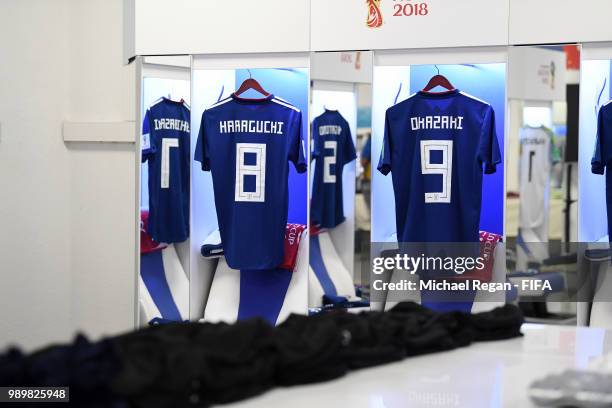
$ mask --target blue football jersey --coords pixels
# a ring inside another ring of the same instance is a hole
[[[483,173],[493,173],[502,159],[495,130],[494,111],[489,104],[456,90],[436,94],[419,92],[390,108],[386,111],[384,141],[378,168],[385,175],[391,172],[395,197],[397,236],[399,242],[478,242],[481,206]]]
[[[149,223],[148,232],[155,241],[168,243],[181,242],[187,239],[189,235],[190,148],[190,109],[186,103],[173,101],[165,98],[160,98],[146,112],[143,124],[142,160],[148,162],[149,214]]]
[[[609,242],[612,242],[612,175],[610,165],[612,165],[612,101],[601,107],[598,114],[597,133],[596,145],[594,150],[594,154],[591,162],[592,166],[592,173],[603,175],[605,171],[606,183],[606,194]]]
[[[327,110],[312,122],[313,147],[312,156],[316,161],[314,172],[310,219],[312,224],[325,228],[331,228],[335,227],[344,221],[342,175],[344,165],[350,162],[356,158],[356,153],[348,123],[337,110]]]
[[[284,261],[284,239],[287,220],[289,161],[293,162],[298,172],[305,172],[307,168],[302,137],[302,115],[299,109],[287,102],[272,95],[261,99],[241,99],[233,94],[204,111],[202,116],[195,157],[201,163],[203,171],[211,171],[218,222],[225,257],[229,266],[234,269],[273,269]]]

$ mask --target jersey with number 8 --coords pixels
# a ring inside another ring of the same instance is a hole
[[[384,140],[378,168],[385,175],[391,172],[395,197],[396,222],[398,242],[478,242],[481,206],[483,173],[493,173],[502,160],[495,130],[494,111],[489,104],[456,90],[441,93],[431,93],[419,92],[390,108],[386,111]]]
[[[285,101],[272,95],[262,99],[244,99],[233,95],[213,105],[203,113],[196,148],[195,159],[201,163],[203,170],[212,172],[217,219],[226,261],[232,269],[273,269],[282,263],[284,254],[284,240],[288,209],[288,189],[289,161],[293,162],[298,172],[306,172],[306,163],[302,138],[302,114],[297,108]]]
[[[168,243],[185,241],[189,235],[190,142],[190,113],[189,106],[183,102],[177,102],[164,98],[160,98],[147,110],[143,123],[142,162],[148,162],[148,175],[149,211],[148,232],[155,241]]]

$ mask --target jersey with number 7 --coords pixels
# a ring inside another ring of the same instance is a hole
[[[489,104],[457,90],[438,93],[419,92],[390,108],[386,111],[384,141],[378,168],[385,175],[391,172],[395,197],[397,235],[400,242],[478,242],[482,194],[483,173],[494,173],[501,160],[501,156],[495,130],[494,111]]]
[[[196,149],[195,159],[201,163],[203,170],[212,172],[217,218],[226,261],[232,269],[269,269],[282,265],[284,254],[284,240],[288,209],[288,187],[289,161],[293,162],[298,172],[305,172],[307,168],[302,137],[302,115],[299,109],[287,102],[272,95],[261,99],[246,99],[231,95],[203,112]]]
[[[143,123],[142,161],[148,163],[149,213],[148,232],[156,242],[172,243],[185,241],[189,235],[189,197],[190,175],[190,111],[187,103],[174,101],[164,98],[160,98],[147,109]]]

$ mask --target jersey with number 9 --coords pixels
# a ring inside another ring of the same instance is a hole
[[[283,262],[285,229],[287,221],[289,161],[293,162],[298,172],[305,172],[307,167],[302,136],[302,114],[298,109],[286,101],[272,95],[261,99],[244,99],[233,94],[203,112],[196,149],[195,159],[200,162],[204,171],[211,171],[213,184],[217,217],[225,257],[229,266],[234,269],[266,269],[275,268]]]
[[[378,168],[385,175],[391,171],[395,198],[397,236],[400,242],[478,242],[482,194],[483,173],[493,173],[502,160],[495,130],[494,111],[489,104],[457,90],[438,93],[419,92],[390,108],[386,111],[384,140]]]
[[[172,243],[185,241],[189,235],[189,197],[190,175],[190,111],[187,103],[174,101],[164,98],[160,98],[148,108],[143,122],[142,161],[148,163],[149,217],[148,232],[156,242]]]

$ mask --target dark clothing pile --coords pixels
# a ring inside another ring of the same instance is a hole
[[[80,335],[71,345],[52,346],[27,356],[14,348],[0,357],[0,386],[70,386],[71,405],[82,407],[203,407],[242,400],[262,393],[274,387],[323,382],[343,376],[349,371],[401,360],[407,357],[464,347],[475,341],[501,340],[519,336],[523,317],[518,307],[507,305],[486,313],[470,314],[459,312],[438,313],[414,303],[407,302],[399,304],[389,312],[365,312],[354,314],[336,310],[314,316],[293,315],[280,325],[274,328],[261,319],[250,319],[230,325],[223,323],[180,323],[155,326],[92,343]]]

